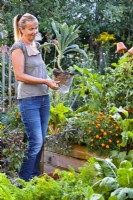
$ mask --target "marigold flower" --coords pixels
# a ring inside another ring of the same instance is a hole
[[[97,118],[100,120],[103,118],[99,115]]]
[[[89,129],[88,132],[89,133],[93,132]]]
[[[117,131],[119,128],[118,126],[115,127]]]
[[[103,112],[99,112],[101,113],[99,114],[103,116]]]
[[[102,134],[105,136],[108,134],[105,132]]]
[[[96,122],[97,125],[101,123],[100,122],[98,119]]]
[[[96,135],[95,138],[98,139],[99,137],[99,135]]]

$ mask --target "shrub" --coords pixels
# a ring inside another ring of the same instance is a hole
[[[78,130],[82,136],[81,143],[85,143],[90,151],[95,151],[100,154],[107,154],[112,150],[119,150],[121,146],[122,139],[121,134],[122,130],[114,119],[113,120],[109,114],[105,114],[101,112],[95,112],[97,111],[92,112],[86,111],[76,115],[75,117],[68,121],[74,125],[72,126],[77,126],[78,128]]]

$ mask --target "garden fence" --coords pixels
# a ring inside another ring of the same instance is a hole
[[[5,112],[5,107],[6,109],[7,105],[11,106],[14,99],[16,99],[16,94],[17,82],[15,80],[13,71],[11,63],[11,57],[9,51],[9,47],[8,47],[5,45],[0,47],[0,63],[1,67],[0,74],[1,79],[0,84],[0,90],[1,88],[0,95],[0,110],[2,110],[2,112]]]

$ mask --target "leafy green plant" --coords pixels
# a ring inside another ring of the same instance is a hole
[[[48,124],[49,130],[49,134],[54,134],[62,131],[63,128],[66,123],[66,117],[70,115],[69,114],[73,111],[68,107],[67,108],[64,104],[63,106],[63,103],[58,103],[54,108],[51,104],[50,110],[49,125]]]
[[[109,77],[110,79],[112,75],[113,76],[113,80],[111,82],[112,86],[109,90],[110,97],[109,95],[110,101],[112,104],[113,102],[116,107],[118,107],[122,106],[124,108],[129,112],[129,117],[132,118],[132,114],[133,110],[132,110],[133,88],[133,81],[132,77],[133,73],[133,67],[132,62],[133,64],[133,58],[127,53],[125,53],[118,61],[118,63],[112,63],[112,66],[116,68],[113,71],[112,69],[111,76]]]
[[[122,108],[123,107],[116,108],[118,107],[113,106],[111,110],[110,109],[110,114],[111,112],[112,116],[116,121],[117,119],[117,122],[121,128],[122,130],[122,146],[126,147],[127,154],[132,148],[133,150],[133,119],[129,119],[128,117],[129,115],[128,111]]]
[[[114,150],[112,151],[111,152],[110,157],[112,160],[112,161],[116,166],[118,169],[120,167],[120,163],[125,160],[127,160],[131,162],[133,166],[133,150],[131,150],[127,153],[126,151],[120,151]]]
[[[58,175],[57,181],[50,177],[46,174],[39,178],[37,177],[33,179],[29,182],[25,182],[24,180],[20,179],[16,179],[13,183],[7,178],[5,174],[0,173],[0,198],[6,200],[19,200],[23,199],[23,200],[27,199],[32,200],[36,199],[37,200],[43,199],[50,200],[58,199],[59,200],[83,200],[87,199],[94,200],[107,200],[105,199],[114,200],[124,200],[128,199],[129,200],[133,198],[133,170],[132,165],[129,161],[123,160],[118,168],[112,163],[111,159],[105,159],[91,157],[84,166],[79,169],[78,173],[73,170],[70,166],[68,171],[63,171],[65,170],[60,171],[56,169],[53,174]],[[89,180],[89,174],[91,180]]]
[[[0,136],[3,140],[2,156],[4,160],[5,158],[8,164],[8,168],[4,168],[6,167],[4,165],[1,170],[5,172],[5,173],[9,173],[14,172],[19,170],[22,161],[22,157],[24,152],[25,143],[23,142],[24,134],[23,132],[16,128],[17,129],[13,129],[15,130],[9,131],[9,130],[5,133],[0,132]]]
[[[20,167],[22,161],[22,157],[24,152],[25,147],[24,138],[25,134],[23,125],[21,121],[21,118],[19,110],[17,106],[12,106],[4,116],[1,123],[2,123],[0,126],[0,136],[3,142],[2,155],[2,159],[6,161],[7,167],[3,166],[1,170],[2,171],[6,173],[9,173],[17,171]]]
[[[18,106],[16,106],[15,104],[10,107],[8,109],[4,117],[3,116],[2,124],[6,126],[4,131],[8,130],[9,129],[11,130],[18,127],[18,128],[23,129],[24,129],[23,122],[22,124],[20,112]]]
[[[54,40],[51,41],[51,43],[46,43],[40,46],[40,48],[47,48],[52,45],[54,45],[56,50],[58,54],[57,59],[57,65],[61,72],[62,71],[63,71],[61,64],[61,60],[64,56],[64,55],[69,53],[72,52],[77,52],[81,53],[85,56],[87,57],[87,55],[84,50],[80,49],[78,45],[76,44],[72,44],[75,39],[78,38],[79,31],[79,27],[75,28],[76,27],[71,25],[70,27],[65,23],[61,24],[55,21],[52,22],[52,27],[54,32],[56,36],[56,41]]]
[[[106,89],[107,88],[103,87],[103,82],[105,81],[105,77],[102,75],[97,74],[99,73],[92,73],[91,70],[90,70],[86,68],[83,69],[75,65],[73,66],[76,71],[78,71],[77,77],[78,81],[73,88],[73,89],[75,93],[79,93],[79,97],[83,97],[82,98],[84,102],[88,107],[88,109],[93,110],[101,111],[102,110],[107,106],[104,105],[107,105],[106,99],[104,97],[104,92]]]
[[[133,193],[132,174],[133,169],[131,163],[127,161],[123,161],[126,163],[121,163],[120,168],[117,169],[115,165],[108,159],[103,159],[95,158],[97,167],[97,169],[100,173],[98,174],[102,175],[103,178],[99,181],[95,183],[92,187],[94,191],[99,193],[103,195],[105,199],[113,200],[117,199],[118,200],[132,199],[133,197]]]

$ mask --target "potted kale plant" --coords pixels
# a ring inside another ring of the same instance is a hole
[[[61,24],[57,22],[53,21],[52,23],[52,27],[54,32],[56,36],[56,40],[52,40],[54,41],[49,43],[45,43],[39,47],[42,48],[47,48],[52,45],[54,45],[55,48],[57,53],[56,61],[57,63],[58,69],[54,68],[53,71],[54,79],[60,81],[59,86],[59,90],[63,92],[67,92],[69,91],[69,87],[71,86],[74,75],[74,72],[70,72],[66,70],[63,70],[61,63],[61,61],[65,56],[65,55],[73,52],[77,52],[83,54],[86,58],[87,56],[87,55],[83,49],[79,48],[80,47],[76,44],[73,44],[74,40],[79,37],[79,33],[80,31],[78,26],[77,28],[73,25],[70,26],[70,27],[65,23]]]

